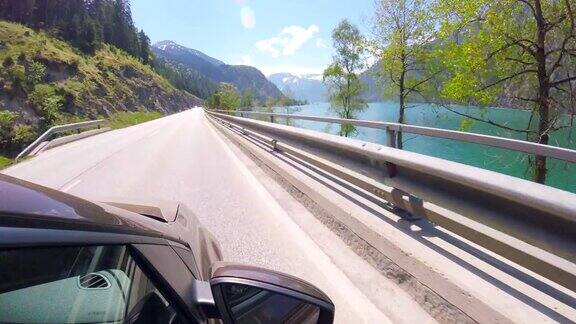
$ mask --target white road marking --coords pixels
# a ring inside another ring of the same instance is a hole
[[[74,187],[78,185],[81,181],[80,179],[77,179],[69,183],[61,188],[60,189],[61,191],[66,192],[67,192]]]

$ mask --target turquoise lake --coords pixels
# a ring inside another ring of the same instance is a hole
[[[404,134],[404,149],[415,152],[462,163],[498,172],[517,177],[528,179],[532,177],[529,166],[528,154],[475,144],[451,140]],[[406,122],[408,124],[455,130],[460,130],[462,117],[441,107],[427,104],[419,104],[407,109]],[[528,123],[530,115],[528,111],[508,109],[492,108],[461,107],[455,106],[454,109],[475,116],[481,116],[513,128],[524,129]],[[548,159],[548,170],[547,185],[576,193],[576,166],[572,163],[552,159]],[[357,114],[357,119],[397,122],[397,103],[391,102],[369,103],[368,108]],[[329,103],[318,103],[298,107],[280,108],[274,108],[277,113],[290,113],[306,115],[338,117],[331,109]],[[481,122],[474,122],[467,131],[475,133],[525,140],[525,134],[506,130]],[[575,149],[576,126],[569,128],[564,128],[552,134],[550,144],[561,147]],[[382,144],[386,144],[386,133],[382,130],[359,127],[351,137],[362,140]],[[292,120],[290,125],[335,134],[339,134],[339,125],[308,121]],[[563,123],[567,125],[570,123],[569,116],[565,116]]]

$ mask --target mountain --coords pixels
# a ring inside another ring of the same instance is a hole
[[[253,67],[242,65],[228,65],[197,50],[188,48],[177,44],[171,41],[163,41],[153,45],[152,49],[157,60],[174,67],[178,67],[185,68],[189,73],[202,76],[206,82],[212,83],[206,86],[211,87],[220,82],[226,82],[235,85],[239,90],[242,93],[249,89],[252,91],[254,98],[263,101],[270,97],[275,99],[279,99],[283,97],[282,92],[272,83],[257,69]],[[191,92],[201,97],[205,98],[204,93]]]
[[[168,52],[175,56],[195,58],[196,57],[200,60],[205,61],[215,66],[224,65],[225,63],[209,56],[197,50],[189,48],[179,45],[174,42],[169,40],[164,40],[166,41],[161,41],[153,45],[156,48],[163,51]]]
[[[22,25],[0,21],[0,113],[0,153],[19,149],[52,125],[63,124],[84,119],[93,119],[112,116],[115,112],[128,111],[156,111],[166,114],[183,110],[202,103],[200,99],[186,92],[176,89],[173,85],[135,57],[108,44],[101,44],[93,55],[83,54],[69,44],[42,31],[35,31]]]
[[[268,79],[273,83],[287,96],[299,100],[305,100],[309,102],[324,102],[328,101],[327,94],[327,88],[322,81],[322,74],[309,74],[298,76],[288,73],[277,73],[269,76]]]
[[[366,89],[362,95],[363,99],[369,102],[377,102],[386,100],[387,98],[384,97],[384,90],[389,85],[383,84],[384,80],[383,80],[377,75],[380,69],[380,61],[378,61],[375,63],[366,70],[360,74],[359,78],[362,83],[366,85]]]
[[[269,76],[268,79],[278,87],[286,96],[301,100],[306,100],[309,102],[325,102],[329,101],[327,88],[322,81],[322,74],[310,74],[298,76],[288,73],[277,73]],[[384,101],[384,89],[381,83],[382,81],[376,76],[379,69],[379,62],[376,63],[360,74],[359,78],[367,87],[362,96],[364,100],[371,102]]]
[[[153,62],[154,69],[160,74],[166,78],[175,86],[179,89],[186,91],[199,97],[199,98],[206,99],[211,94],[216,91],[217,84],[196,70],[183,63],[157,56],[155,56]]]

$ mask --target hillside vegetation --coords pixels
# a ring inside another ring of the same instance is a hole
[[[220,83],[228,83],[234,85],[240,93],[250,92],[255,100],[263,103],[270,98],[274,100],[279,100],[285,97],[275,85],[265,78],[263,73],[254,67],[242,65],[228,65],[197,50],[185,47],[170,41],[162,41],[152,46],[152,51],[155,57],[155,65],[158,70],[176,85],[183,85],[184,89],[204,99],[214,92]]]
[[[68,44],[42,31],[36,31],[18,24],[0,21],[0,63],[3,67],[0,71],[0,154],[12,154],[52,125],[87,119],[102,117],[109,117],[120,111],[155,111],[165,114],[181,110],[202,103],[197,97],[176,89],[167,80],[160,76],[141,60],[111,45],[101,44],[93,54],[86,54]]]

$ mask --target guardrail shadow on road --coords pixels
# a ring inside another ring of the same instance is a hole
[[[306,174],[318,182],[354,203],[376,217],[400,230],[422,244],[440,254],[509,294],[559,322],[570,322],[570,320],[550,307],[542,304],[537,300],[525,294],[454,254],[429,241],[425,238],[438,238],[474,256],[499,270],[556,299],[571,307],[576,309],[576,299],[560,290],[525,273],[488,254],[468,243],[436,228],[436,225],[425,219],[413,220],[407,220],[396,210],[382,201],[319,169],[314,170],[325,178],[368,200],[391,213],[396,213],[400,218],[396,221],[387,217],[381,212],[363,203],[356,198],[306,169],[302,162],[292,158],[291,162],[283,160],[299,171]],[[412,225],[418,226],[420,230],[413,230]]]

